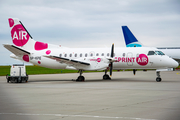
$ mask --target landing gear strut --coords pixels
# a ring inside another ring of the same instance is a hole
[[[105,74],[103,76],[103,80],[111,80],[111,79],[107,73],[107,70],[105,70]]]
[[[75,80],[78,81],[85,81],[85,77],[83,76],[82,75],[82,71],[84,70],[79,70],[80,74],[80,76]]]
[[[161,82],[162,78],[161,80],[160,73],[160,71],[157,71],[156,73],[157,77],[156,80],[157,82]]]

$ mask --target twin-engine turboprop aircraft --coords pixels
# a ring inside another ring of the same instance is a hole
[[[112,75],[112,70],[131,69],[166,69],[178,67],[178,63],[164,54],[159,50],[155,48],[150,47],[128,48],[127,47],[121,48],[114,48],[114,43],[110,49],[104,48],[67,48],[60,45],[54,45],[33,40],[32,36],[31,36],[22,23],[22,22],[17,19],[13,18],[9,18],[9,25],[11,30],[11,34],[13,45],[5,44],[4,43],[4,47],[13,53],[11,56],[13,58],[44,67],[55,69],[65,69],[80,70],[80,75],[77,79],[77,81],[84,81],[86,77],[82,76],[82,72],[86,70],[90,71],[99,70],[105,70],[105,75],[104,73],[103,79],[111,79],[107,73],[108,70],[110,70],[110,75]],[[155,81],[160,82],[161,80],[159,72],[157,72],[157,77]],[[158,51],[159,55],[155,55]]]

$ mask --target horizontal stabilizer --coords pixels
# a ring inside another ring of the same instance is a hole
[[[31,53],[27,51],[13,45],[5,44],[3,44],[4,47],[17,56],[30,54]]]
[[[54,60],[55,60],[59,62],[64,63],[71,66],[76,65],[90,65],[90,63],[86,62],[79,61],[71,59],[59,57],[57,56],[43,56]]]

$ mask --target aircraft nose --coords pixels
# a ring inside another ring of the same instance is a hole
[[[172,63],[172,67],[175,68],[179,66],[179,63],[177,61],[173,60]]]
[[[173,59],[171,58],[170,62],[171,60],[171,67],[174,68],[178,67],[179,65],[179,63]]]

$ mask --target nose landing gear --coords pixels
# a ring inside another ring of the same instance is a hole
[[[162,78],[161,80],[160,73],[160,71],[157,71],[156,73],[157,77],[156,80],[157,82],[161,82]]]

